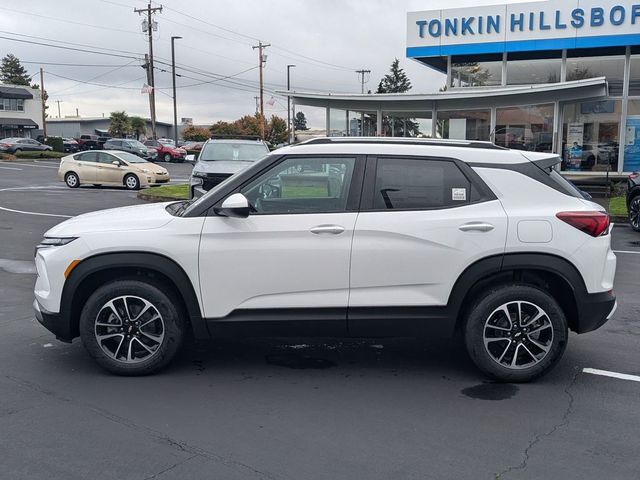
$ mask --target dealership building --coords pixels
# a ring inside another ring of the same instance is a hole
[[[290,91],[294,107],[312,106],[326,109],[326,134],[343,136],[356,135],[415,136],[490,141],[509,148],[556,153],[562,157],[562,169],[577,174],[623,173],[640,170],[640,1],[551,0],[543,2],[481,6],[457,9],[411,12],[407,14],[407,35],[406,56],[443,74],[447,85],[436,85],[433,94],[338,94]]]

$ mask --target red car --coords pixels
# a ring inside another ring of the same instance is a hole
[[[187,153],[186,150],[180,147],[175,147],[173,143],[159,141],[150,139],[145,141],[144,146],[151,147],[157,150],[157,160],[162,160],[166,162],[171,162],[176,161],[180,163],[184,162]]]

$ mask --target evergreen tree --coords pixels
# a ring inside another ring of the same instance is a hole
[[[27,72],[27,71],[21,64],[18,58],[12,54],[7,54],[2,60],[0,67],[0,81],[6,84],[30,86],[30,77]]]
[[[305,114],[301,111],[300,111],[296,113],[294,120],[294,130],[299,131],[305,131],[309,129],[307,125],[307,122]]]
[[[397,93],[404,93],[410,90],[412,87],[410,80],[404,71],[399,65],[399,61],[396,57],[392,63],[390,69],[390,73],[387,74],[380,80],[376,94]],[[414,137],[420,135],[419,124],[412,119],[401,117],[394,117],[384,116],[382,120],[383,128],[383,136],[407,136]]]

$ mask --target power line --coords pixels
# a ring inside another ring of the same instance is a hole
[[[78,48],[56,45],[49,44],[45,43],[19,39],[4,36],[0,36],[1,39],[30,44],[43,46],[47,47],[80,52],[96,54],[107,56],[123,58],[133,59],[137,58],[128,55],[124,55],[102,52]]]
[[[133,67],[137,67],[139,65],[134,65],[130,63],[128,64],[124,64],[120,65],[116,64],[97,64],[75,63],[60,63],[52,62],[30,61],[20,60],[21,63],[26,64],[48,65],[53,66],[60,66],[83,67],[125,67],[129,66]]]
[[[90,80],[84,81],[79,81],[74,85],[66,87],[61,90],[52,93],[52,95],[57,95],[60,93],[73,88],[83,83],[88,83],[96,79],[107,75],[111,73],[119,70],[124,67],[132,64],[136,60],[133,60],[127,64],[123,66],[119,66],[113,69],[109,70],[89,79]],[[46,72],[49,73],[51,72]]]

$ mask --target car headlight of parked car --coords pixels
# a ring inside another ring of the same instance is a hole
[[[77,239],[79,237],[45,237],[36,247],[36,251],[42,249],[63,246],[68,244]]]

